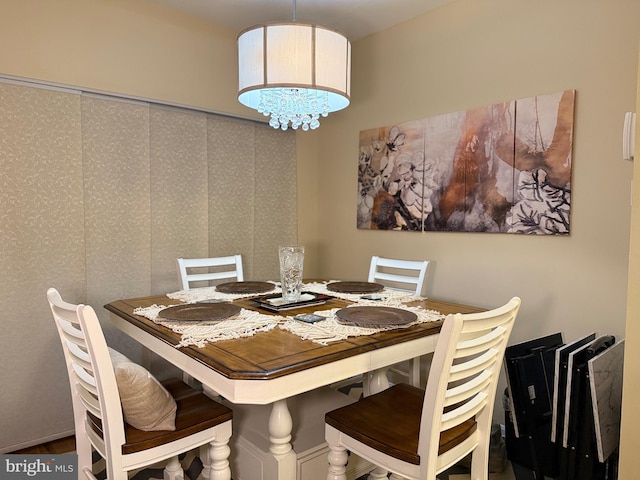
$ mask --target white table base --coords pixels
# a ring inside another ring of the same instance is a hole
[[[234,480],[265,480],[270,479],[293,480],[326,480],[328,469],[328,447],[324,440],[324,412],[352,403],[353,399],[327,387],[293,397],[287,400],[280,400],[271,405],[237,405],[226,403],[234,412],[234,431],[230,442],[231,450],[230,463]],[[373,468],[371,464],[354,456],[350,460],[346,478],[353,480],[365,474]],[[268,423],[269,435],[265,435],[265,427]]]

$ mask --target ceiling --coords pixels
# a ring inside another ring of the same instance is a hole
[[[296,21],[323,25],[340,31],[352,41],[360,39],[368,35],[385,29],[455,0],[149,0],[154,3],[192,14],[231,28],[238,31],[256,24],[277,21],[293,21],[293,1],[296,1]]]

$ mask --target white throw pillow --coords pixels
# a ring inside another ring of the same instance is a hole
[[[135,428],[145,431],[167,430],[174,431],[177,405],[174,399],[155,377],[143,367],[130,360],[123,354],[109,347],[109,351],[114,370],[125,421]]]

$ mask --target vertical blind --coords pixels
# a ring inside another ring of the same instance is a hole
[[[246,279],[262,280],[278,277],[277,245],[297,241],[295,135],[273,130],[267,125],[188,109],[9,82],[0,84],[0,274],[0,320],[2,327],[0,383],[5,386],[0,394],[0,453],[70,434],[73,428],[69,387],[60,345],[46,300],[46,288],[55,286],[68,301],[92,305],[99,315],[109,343],[136,359],[141,349],[110,326],[103,305],[113,300],[179,290],[175,258],[242,254]]]

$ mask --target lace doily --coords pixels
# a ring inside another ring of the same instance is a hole
[[[170,321],[158,316],[159,311],[170,306],[155,304],[149,307],[136,308],[133,313],[148,318],[157,324],[162,325],[181,335],[181,340],[175,348],[194,345],[198,347],[204,347],[207,342],[214,342],[252,336],[259,332],[269,331],[278,325],[284,318],[279,316],[267,315],[255,311],[244,309],[236,316],[219,321],[211,322],[192,322]]]
[[[375,334],[384,331],[395,330],[403,328],[408,328],[417,324],[436,321],[443,320],[445,316],[438,312],[425,309],[421,307],[411,307],[404,305],[399,307],[417,314],[417,320],[409,324],[400,326],[392,326],[380,328],[367,328],[343,324],[338,322],[335,315],[339,308],[327,310],[321,310],[314,313],[317,315],[327,317],[327,319],[312,323],[306,323],[296,320],[292,317],[286,317],[279,327],[306,340],[310,340],[321,345],[327,345],[332,342],[343,340],[349,337]],[[366,305],[381,305],[378,301],[368,301]],[[359,303],[351,305],[346,308],[365,305],[361,300]]]

